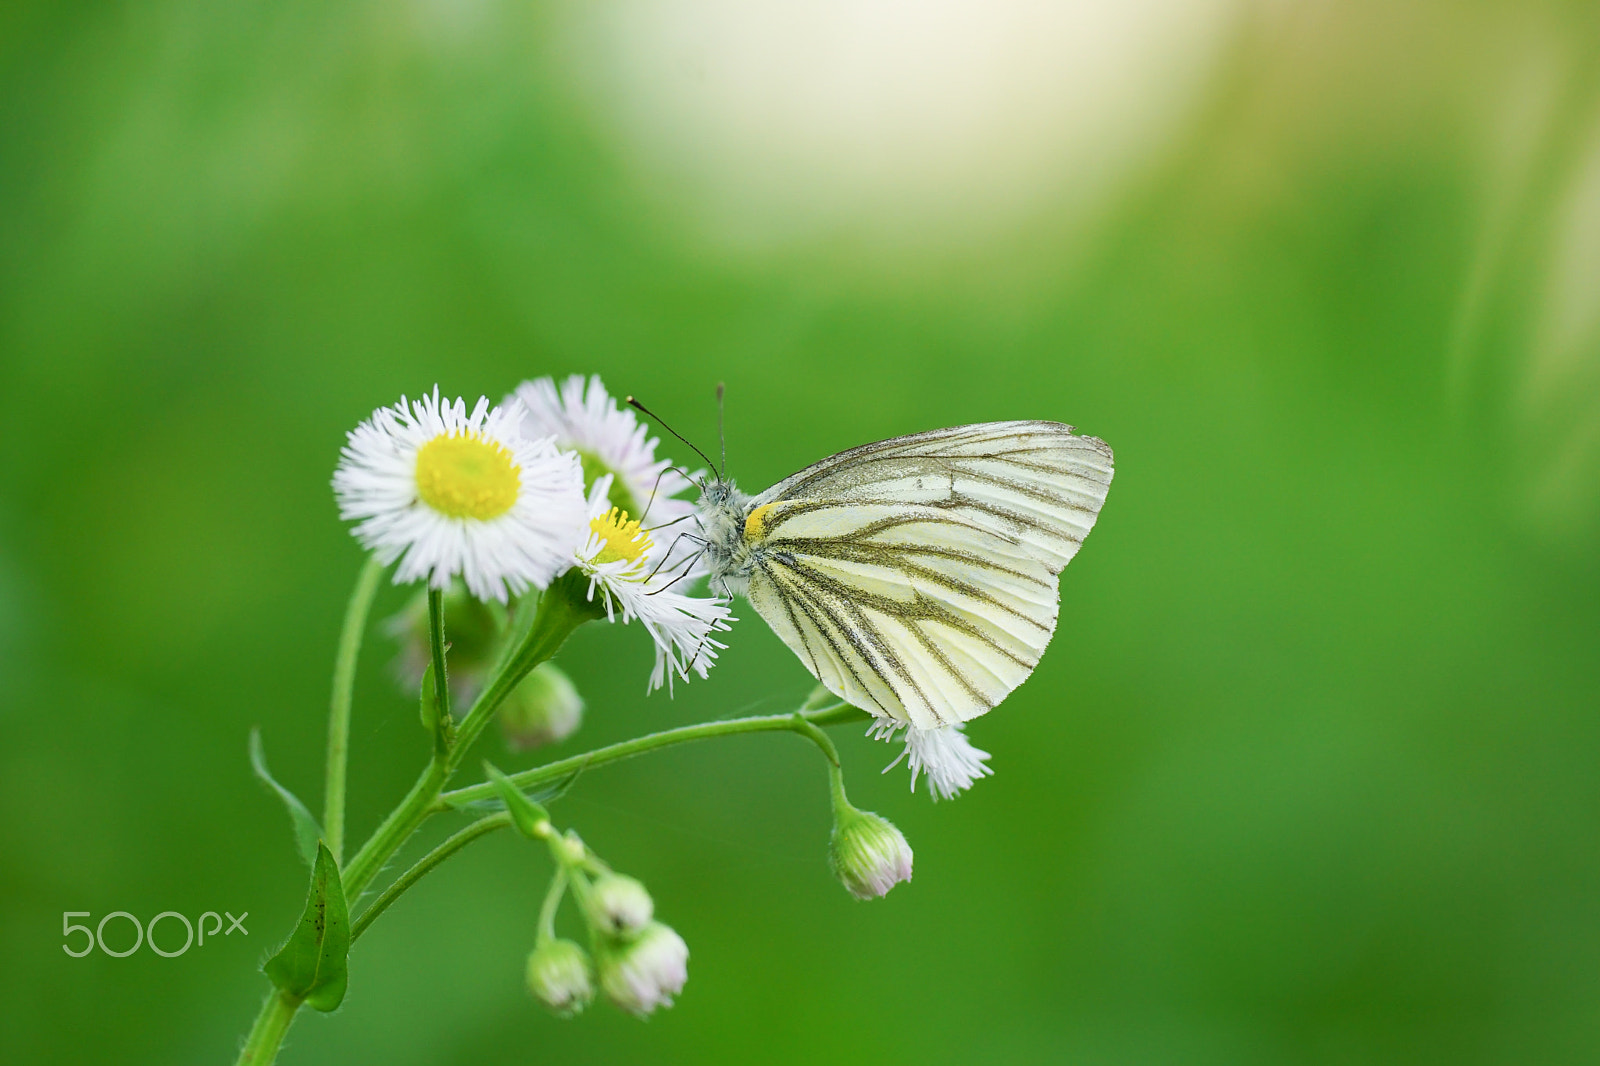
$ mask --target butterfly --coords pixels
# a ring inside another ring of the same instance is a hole
[[[1113,476],[1113,452],[1103,441],[1053,421],[1006,421],[940,429],[867,444],[831,456],[750,497],[722,476],[705,485],[697,511],[710,585],[728,595],[741,593],[807,668],[833,695],[874,715],[888,728],[911,727],[911,734],[960,724],[993,709],[1032,673],[1054,632],[1059,606],[1058,574],[1075,555],[1098,517]]]

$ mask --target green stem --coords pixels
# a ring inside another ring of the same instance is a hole
[[[445,651],[443,603],[443,591],[429,587],[428,595],[430,647],[434,684],[434,697],[440,722],[449,722],[451,713],[450,698]]]
[[[603,608],[587,600],[585,579],[575,570],[561,577],[540,597],[536,615],[525,636],[507,656],[463,720],[448,751],[436,754],[401,803],[393,810],[352,859],[342,878],[347,899],[357,899],[374,876],[437,806],[439,794],[503,700],[534,667],[552,657],[575,628],[584,622],[603,616]]]
[[[837,798],[842,798],[842,776],[837,748],[817,723],[853,720],[840,714],[840,706],[829,706],[806,712],[750,717],[678,728],[624,742],[509,776],[510,781],[524,790],[588,767],[602,765],[689,741],[742,733],[789,731],[811,740],[828,759],[831,785]],[[432,868],[481,835],[510,823],[510,814],[503,812],[476,821],[445,841],[389,886],[355,923],[352,935],[353,941],[387,907]],[[493,784],[482,784],[442,794],[433,810],[438,811],[496,795]],[[580,867],[570,868],[568,882],[581,906],[587,904],[587,886]],[[570,865],[563,857],[560,837],[550,840],[559,871]],[[559,890],[552,886],[551,891],[559,901]],[[545,906],[554,909],[548,898]]]
[[[818,724],[850,719],[839,714],[839,707],[829,707],[810,712],[756,716],[684,726],[621,742],[507,776],[523,792],[554,782],[572,774],[674,745],[721,736],[758,732],[791,731],[806,736],[821,747],[831,762],[837,764],[838,757],[830,739],[818,728]],[[439,797],[440,810],[495,797],[493,784],[483,783],[447,792]]]
[[[337,652],[331,696],[327,743],[323,824],[324,840],[336,861],[342,861],[347,768],[354,674],[370,607],[384,569],[375,556],[368,556],[347,605]]]
[[[283,1039],[302,1001],[276,989],[265,1001],[239,1054],[236,1066],[269,1066],[275,1059]]]
[[[346,899],[358,900],[368,884],[434,809],[439,794],[501,702],[534,667],[553,656],[574,629],[583,622],[603,616],[603,607],[588,600],[585,580],[578,571],[568,571],[541,596],[528,626],[518,628],[518,639],[498,666],[494,676],[476,701],[446,751],[437,750],[409,792],[366,841],[341,874]],[[271,1063],[301,1001],[280,993],[268,997],[241,1050],[240,1063]],[[345,764],[348,744],[348,702],[341,707],[336,686],[334,723],[330,725],[329,810],[338,814],[325,820],[328,825],[338,825],[342,836]],[[353,606],[348,612],[335,674],[347,692],[371,594],[363,601],[358,619]],[[428,865],[393,892],[385,892],[362,917],[361,931],[432,865]],[[442,611],[433,631],[435,655],[442,655]],[[457,846],[438,856],[436,864],[476,837],[456,834]],[[436,686],[441,693],[446,688],[442,669],[437,669]],[[357,590],[359,594],[369,577],[364,573]],[[433,602],[430,597],[430,623],[434,622]]]
[[[542,944],[555,939],[554,919],[567,884],[567,873],[564,866],[557,865],[553,874],[551,883],[541,907],[538,922],[538,942]]]
[[[797,712],[791,716],[793,723],[792,728],[798,733],[812,740],[820,749],[828,760],[831,768],[837,772],[841,764],[837,749],[830,738],[802,712]]]
[[[470,745],[490,722],[499,705],[535,667],[553,657],[573,631],[585,622],[604,617],[604,606],[587,598],[587,579],[575,568],[558,579],[540,597],[535,618],[528,632],[499,665],[495,675],[475,701],[462,723],[449,757],[449,769],[453,772],[465,756]]]
[[[351,932],[352,945],[363,933],[395,900],[435,867],[478,838],[511,824],[509,813],[498,813],[473,822],[447,839],[431,851],[392,883],[373,901],[353,924]]]

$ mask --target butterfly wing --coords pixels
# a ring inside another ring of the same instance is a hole
[[[1057,577],[1094,524],[1113,474],[1112,451],[1102,442],[1051,422],[1005,422],[942,429],[866,445],[830,457],[784,480],[753,500],[744,526],[754,561],[747,595],[759,613],[829,690],[858,707],[928,728],[968,720],[992,708],[1029,676],[1053,633],[1058,609]]]

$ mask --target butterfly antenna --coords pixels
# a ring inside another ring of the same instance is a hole
[[[625,398],[625,402],[630,406],[640,411],[689,447],[712,469],[716,469],[716,464],[700,449],[690,441],[667,424],[660,417],[656,415],[630,395]]]
[[[719,481],[725,480],[726,470],[726,443],[724,431],[724,402],[725,383],[719,382],[716,389],[718,416],[718,431],[721,459],[721,464],[718,476]]]

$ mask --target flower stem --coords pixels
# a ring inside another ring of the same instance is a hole
[[[509,775],[510,781],[525,791],[558,781],[572,774],[674,745],[721,736],[758,732],[791,731],[807,737],[819,745],[832,763],[837,763],[838,757],[831,741],[818,727],[818,722],[848,720],[839,714],[839,707],[833,706],[815,711],[756,716],[690,725],[643,736]],[[494,785],[483,783],[445,793],[439,797],[439,809],[446,809],[495,797]]]
[[[433,757],[410,791],[361,848],[343,874],[346,899],[356,899],[379,870],[437,807],[439,794],[503,700],[534,667],[553,656],[574,629],[586,621],[603,616],[603,609],[586,599],[582,575],[571,570],[541,595],[531,626],[504,659],[461,723],[449,748]],[[445,687],[442,679],[435,678],[439,692]]]
[[[373,901],[352,925],[351,934],[352,945],[362,934],[396,899],[435,867],[478,838],[511,824],[509,813],[502,812],[473,822],[442,842],[392,883]]]
[[[440,722],[449,722],[451,713],[445,647],[443,604],[443,590],[430,587],[428,593],[430,652],[433,671],[434,698]]]
[[[603,616],[603,607],[589,600],[581,573],[569,571],[540,596],[534,615],[475,702],[446,751],[438,749],[409,792],[341,871],[345,899],[355,902],[373,878],[435,809],[439,794],[503,700],[534,667],[553,656],[578,624]],[[238,1063],[271,1064],[301,1001],[277,991],[268,998],[248,1035]],[[345,762],[348,748],[348,695],[341,704],[337,680],[333,721],[330,725],[329,778],[329,809],[338,813],[326,823],[339,826],[342,834]],[[347,694],[372,592],[368,588],[369,574],[364,571],[347,616],[335,673]],[[425,872],[479,835],[506,823],[484,818],[477,833],[464,836],[473,826],[445,842],[456,846],[423,860],[361,915],[360,932]],[[443,617],[430,598],[430,634],[435,654],[442,654]],[[443,670],[437,669],[436,684],[441,708],[447,706]],[[380,567],[369,577],[373,590]]]
[[[384,568],[375,556],[368,556],[346,608],[336,659],[330,706],[326,760],[323,826],[324,840],[337,862],[342,860],[347,769],[353,685],[356,665],[370,607]]]
[[[829,762],[830,784],[837,802],[844,794],[837,747],[816,723],[854,720],[840,711],[845,705],[833,705],[808,711],[745,718],[687,726],[631,740],[509,776],[509,780],[525,790],[580,770],[690,741],[742,733],[790,731],[813,741]],[[503,812],[477,820],[446,840],[390,885],[353,925],[352,942],[389,906],[431,869],[480,836],[511,823],[509,814]],[[440,811],[495,795],[493,784],[482,784],[442,794],[433,810]],[[559,870],[569,873],[562,887],[570,886],[582,905],[587,897],[587,884],[579,867],[569,869],[556,840],[551,841]],[[558,900],[560,890],[552,885],[551,891]],[[554,910],[548,898],[545,907]]]
[[[540,911],[538,922],[538,942],[541,944],[555,939],[554,919],[567,885],[567,872],[565,867],[558,864],[555,870]]]
[[[265,1001],[239,1054],[235,1066],[270,1066],[293,1019],[301,1001],[279,990],[274,990]]]

